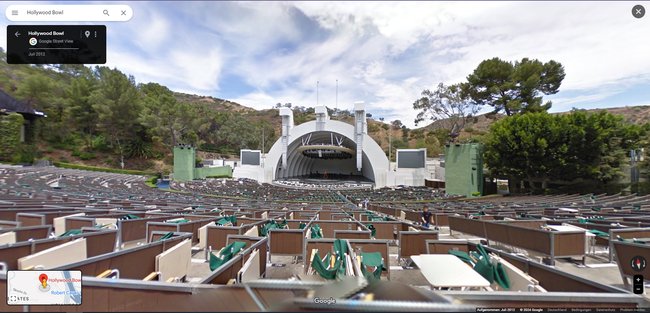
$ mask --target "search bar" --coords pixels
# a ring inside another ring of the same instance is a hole
[[[133,15],[133,9],[128,5],[9,5],[6,10],[6,16],[8,20],[15,22],[107,22],[116,21],[121,22],[130,20]]]

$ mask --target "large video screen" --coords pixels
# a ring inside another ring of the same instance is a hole
[[[241,153],[241,164],[244,165],[260,165],[261,152],[258,150],[242,150]]]
[[[424,168],[425,166],[426,154],[426,150],[397,150],[397,168]]]

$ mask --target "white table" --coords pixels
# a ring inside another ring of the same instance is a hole
[[[564,224],[562,225],[548,225],[546,226],[554,231],[562,232],[579,231],[585,231],[585,254],[595,253],[595,239],[596,235],[589,232],[585,229],[577,226]]]
[[[486,288],[490,286],[490,283],[476,271],[457,257],[449,254],[424,254],[410,257],[414,263],[420,268],[421,272],[432,287],[437,288]]]
[[[576,231],[586,231],[586,229],[571,225],[547,225],[545,226],[555,231],[563,232]]]

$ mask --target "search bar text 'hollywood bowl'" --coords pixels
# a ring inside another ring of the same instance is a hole
[[[9,5],[6,10],[6,15],[7,19],[13,22],[110,22],[114,21],[121,22],[130,20],[133,15],[133,9],[128,5]]]

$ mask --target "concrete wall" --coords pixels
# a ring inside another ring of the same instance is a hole
[[[449,194],[454,194],[467,196],[471,196],[475,192],[482,192],[483,186],[483,174],[482,147],[478,144],[452,144],[446,147],[445,158],[445,172],[446,192]]]
[[[174,154],[173,177],[175,181],[190,181],[194,179],[194,170],[196,157],[194,148],[188,147],[174,147],[173,154]]]
[[[256,180],[262,182],[264,179],[264,169],[262,166],[248,165],[241,165],[233,169],[233,178],[243,178]]]
[[[211,159],[209,160],[203,160],[203,165],[206,167],[224,166],[224,160],[218,159]]]
[[[194,168],[194,179],[204,179],[209,176],[221,176],[232,177],[232,168],[229,166],[225,166],[221,167],[212,167]]]
[[[209,176],[223,176],[232,177],[232,167],[230,166],[195,168],[196,153],[194,148],[190,147],[174,147],[174,155],[173,178],[176,181],[190,181],[196,179],[204,179]]]
[[[444,181],[444,168],[442,167],[441,160],[437,158],[431,158],[433,159],[428,159],[426,163],[426,178],[430,180],[435,180]]]
[[[408,186],[424,186],[425,184],[426,172],[421,168],[419,169],[397,169],[388,172],[387,177],[387,186],[397,186],[401,185]]]

